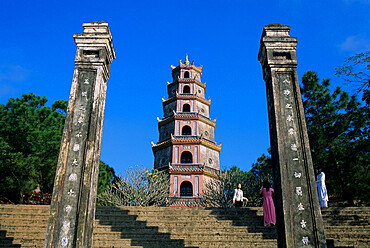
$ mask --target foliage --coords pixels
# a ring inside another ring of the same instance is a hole
[[[363,92],[362,100],[365,101],[368,106],[370,105],[370,51],[365,52],[357,54],[346,59],[343,66],[339,67],[335,69],[335,74],[344,79],[347,83],[352,84],[357,94]]]
[[[303,102],[305,111],[311,150],[314,166],[321,169],[326,173],[327,187],[329,193],[341,194],[347,200],[352,203],[354,199],[361,200],[365,204],[370,204],[369,185],[370,177],[368,172],[370,164],[370,156],[369,152],[370,148],[369,135],[370,122],[369,108],[361,106],[354,96],[350,96],[338,86],[332,94],[329,89],[330,83],[329,79],[324,79],[321,84],[315,72],[309,71],[303,75],[302,82],[303,86],[302,90]]]
[[[243,171],[236,166],[234,166],[220,174],[216,179],[206,182],[205,189],[203,193],[209,205],[221,207],[231,207],[234,191],[239,183],[242,185],[242,189],[245,197],[249,198],[248,206],[262,206],[262,198],[259,192],[265,180],[272,181],[272,166],[270,157],[263,154],[252,166],[252,169],[248,172]]]
[[[51,192],[53,187],[53,183],[58,156],[60,143],[65,117],[66,108],[67,104],[66,101],[56,101],[52,106],[52,108],[45,106],[47,99],[31,93],[15,99],[10,98],[6,105],[0,105],[0,169],[1,173],[0,184],[0,190],[1,198],[15,203],[22,202],[23,195],[27,192],[32,192],[39,183],[43,192]]]
[[[257,162],[252,164],[252,169],[248,173],[248,179],[244,187],[246,190],[249,201],[249,205],[254,206],[262,206],[262,202],[263,198],[259,193],[261,188],[263,187],[263,182],[268,180],[271,184],[273,180],[272,175],[272,164],[271,157],[267,155],[263,154],[257,160]],[[270,154],[270,149],[268,151]]]
[[[51,107],[46,106],[47,101],[46,97],[37,96],[32,93],[27,94],[23,94],[21,98],[10,98],[6,105],[0,104],[0,169],[1,173],[0,182],[0,200],[6,202],[19,203],[23,203],[23,197],[26,193],[31,194],[39,183],[42,193],[51,193],[53,189],[53,184],[59,152],[67,105],[67,101],[61,100],[55,101]],[[100,189],[106,185],[112,178],[113,169],[104,165],[100,170],[104,175],[104,180],[99,176],[99,185]]]
[[[100,161],[99,169],[98,184],[97,193],[98,195],[110,188],[111,183],[117,180],[117,177],[113,168],[109,167],[110,166],[102,161]]]
[[[137,166],[135,167],[131,167],[127,170],[125,170],[125,175],[118,176],[114,182],[110,185],[109,189],[98,195],[98,199],[97,203],[100,205],[121,206],[163,206],[167,204],[170,185],[168,174],[164,172],[159,172],[156,170],[152,170],[150,174],[148,170],[142,167]]]
[[[224,171],[215,178],[207,181],[204,186],[203,195],[207,200],[207,204],[211,206],[218,207],[231,207],[233,198],[234,190],[237,186],[237,184],[245,181],[246,177],[246,173],[235,166],[234,166],[228,170]]]

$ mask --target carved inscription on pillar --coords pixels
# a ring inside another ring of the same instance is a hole
[[[80,71],[77,93],[74,109],[74,117],[72,121],[72,127],[70,135],[70,143],[68,151],[67,163],[65,175],[67,180],[64,181],[64,187],[62,195],[68,196],[61,203],[61,209],[67,214],[63,215],[63,220],[59,222],[59,226],[58,230],[60,230],[57,240],[60,240],[61,246],[65,247],[74,240],[69,236],[73,235],[76,230],[77,220],[76,218],[78,213],[79,190],[84,166],[85,149],[89,125],[89,121],[92,110],[92,106],[91,102],[96,74],[95,71]]]
[[[307,183],[311,181],[307,176],[307,163],[305,163],[305,152],[302,134],[298,105],[295,85],[292,73],[281,73],[277,72],[280,100],[280,114],[282,122],[280,124],[280,129],[281,135],[285,137],[285,145],[284,149],[287,151],[285,154],[288,185],[285,185],[285,190],[289,190],[290,200],[294,213],[291,223],[293,234],[299,248],[299,241],[301,245],[308,246],[318,237],[314,237],[315,232],[314,229],[315,228],[312,222],[312,213],[310,210],[313,208],[312,203],[309,198],[310,193]]]

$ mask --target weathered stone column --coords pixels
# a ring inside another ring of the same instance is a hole
[[[270,136],[273,168],[277,219],[278,239],[278,247],[326,247],[326,242],[316,186],[314,173],[301,94],[296,70],[297,64],[296,51],[297,39],[289,35],[290,27],[278,24],[264,26],[258,58],[262,66],[264,79],[266,83],[268,108]]]
[[[74,73],[61,145],[56,174],[45,242],[45,247],[92,247],[94,221],[95,217],[95,208],[100,156],[107,83],[110,73],[110,65],[115,57],[112,41],[112,37],[107,23],[100,21],[83,24],[84,32],[73,35],[77,48]]]

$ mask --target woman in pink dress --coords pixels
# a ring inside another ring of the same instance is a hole
[[[263,200],[264,220],[264,226],[268,226],[275,225],[276,223],[276,219],[274,203],[272,197],[273,192],[274,194],[274,189],[273,189],[268,181],[265,181],[264,183],[264,187],[261,189],[259,193],[262,194],[263,194]]]

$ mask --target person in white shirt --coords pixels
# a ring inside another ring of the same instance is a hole
[[[316,181],[318,189],[319,200],[320,202],[320,206],[323,207],[327,208],[328,206],[328,196],[326,187],[325,182],[325,176],[324,172],[321,171],[321,169],[316,169],[317,177],[317,181]]]
[[[243,200],[250,201],[245,197],[243,197],[243,191],[241,189],[241,184],[238,184],[238,188],[234,190],[233,204],[235,204],[235,207],[238,208],[243,206]]]

